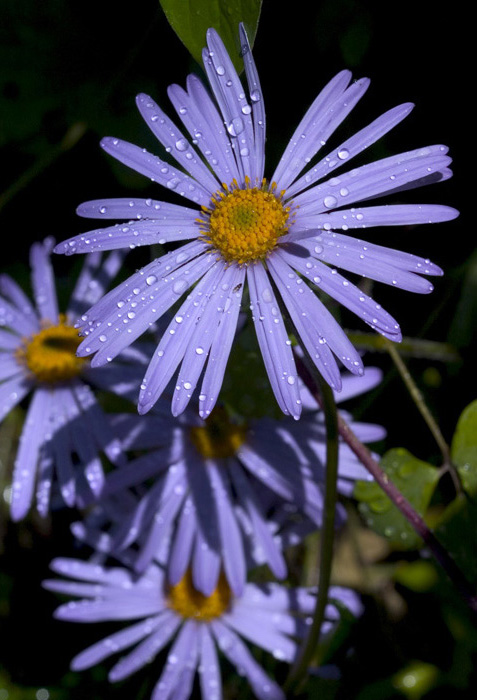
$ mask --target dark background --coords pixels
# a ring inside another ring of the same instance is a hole
[[[475,398],[473,333],[477,304],[474,229],[469,202],[476,185],[469,164],[475,149],[472,130],[474,75],[470,62],[470,20],[461,3],[449,3],[443,9],[435,3],[404,0],[398,3],[346,0],[289,3],[264,0],[254,51],[264,93],[267,113],[269,175],[302,115],[326,81],[345,66],[357,77],[371,77],[370,89],[338,132],[343,139],[398,103],[412,101],[417,105],[411,115],[366,155],[365,160],[436,143],[449,145],[456,176],[446,183],[407,193],[404,201],[438,202],[459,208],[461,217],[447,224],[373,232],[371,240],[430,258],[446,270],[431,296],[419,296],[377,285],[374,296],[400,321],[405,336],[450,342],[460,355],[459,361],[443,362],[435,358],[409,359],[410,367],[448,439],[464,406]],[[117,136],[155,150],[154,141],[135,108],[134,97],[139,92],[149,92],[165,109],[169,109],[165,89],[173,81],[183,85],[188,72],[200,70],[168,24],[156,0],[139,0],[127,5],[109,2],[54,0],[47,2],[3,0],[0,11],[0,218],[3,268],[28,286],[28,250],[31,243],[52,234],[58,241],[88,229],[88,223],[75,215],[75,206],[87,199],[128,195],[162,197],[156,186],[113,162],[97,145],[102,135]],[[79,677],[65,673],[70,657],[100,637],[101,629],[69,629],[68,625],[50,622],[55,599],[38,588],[52,556],[70,554],[69,514],[58,514],[54,529],[34,518],[16,526],[9,524],[6,506],[2,504],[4,538],[1,606],[3,676],[11,681],[9,700],[35,698],[36,688],[48,687],[52,697],[105,698],[108,692],[103,669]],[[449,661],[442,649],[456,642],[440,619],[440,606],[430,599],[415,601],[409,596],[409,612],[395,627],[384,626],[375,606],[356,640],[355,683],[346,682],[343,698],[367,691],[366,699],[392,697],[369,689],[417,655],[441,667]],[[386,357],[375,353],[369,361],[387,371],[387,382],[356,410],[366,418],[387,425],[389,435],[386,447],[404,445],[420,458],[438,462],[436,447]],[[117,698],[147,697],[148,676],[145,672],[115,690]],[[81,259],[55,258],[61,295]],[[472,678],[461,687],[456,684],[444,691],[460,698],[471,692]],[[148,252],[136,251],[126,263],[132,269],[143,263]],[[360,324],[345,317],[353,330]],[[440,697],[437,690],[425,697]]]

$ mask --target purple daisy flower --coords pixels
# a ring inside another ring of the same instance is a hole
[[[32,246],[30,252],[32,286],[36,309],[14,280],[7,275],[0,275],[0,421],[31,392],[32,396],[26,415],[14,468],[11,496],[11,515],[14,520],[22,519],[29,510],[36,486],[36,502],[39,513],[45,515],[50,505],[52,483],[57,481],[61,500],[70,507],[101,492],[105,480],[99,454],[102,450],[113,463],[120,464],[125,459],[119,445],[90,387],[90,382],[105,389],[130,393],[144,370],[138,362],[92,370],[87,361],[75,355],[80,339],[72,322],[85,308],[99,299],[113,276],[117,273],[123,258],[122,253],[114,252],[101,264],[101,253],[94,253],[88,256],[78,279],[65,314],[59,312],[50,254],[55,242],[50,238]],[[127,350],[127,358],[137,360],[140,351]]]
[[[206,419],[217,401],[234,335],[243,292],[247,286],[253,320],[267,372],[280,409],[298,419],[301,403],[294,360],[279,303],[283,303],[297,335],[327,382],[337,390],[341,384],[337,359],[354,374],[363,372],[360,356],[315,290],[335,299],[383,335],[397,342],[401,339],[399,325],[383,308],[337,271],[335,267],[416,293],[429,293],[433,286],[419,275],[442,275],[442,270],[428,260],[348,236],[346,230],[448,221],[458,215],[454,209],[439,205],[397,204],[362,206],[368,200],[445,179],[451,176],[446,146],[434,145],[391,156],[353,169],[341,168],[398,124],[414,107],[404,103],[386,112],[312,164],[312,160],[364,94],[370,80],[351,81],[351,72],[342,70],[322,90],[301,121],[270,180],[264,179],[265,153],[265,112],[259,79],[243,25],[239,28],[248,92],[243,87],[219,36],[210,28],[202,57],[214,100],[195,74],[187,78],[187,92],[176,84],[169,87],[168,95],[190,137],[190,141],[149,96],[140,93],[136,103],[149,128],[180,166],[173,166],[139,147],[116,138],[103,138],[103,149],[124,164],[192,202],[193,208],[149,199],[109,199],[86,202],[77,209],[80,216],[129,221],[73,237],[57,246],[56,252],[68,254],[187,240],[186,244],[151,262],[82,315],[78,325],[86,338],[79,348],[80,356],[94,354],[91,366],[100,366],[137,338],[157,319],[186,295],[153,356],[140,389],[138,409],[143,414],[153,406],[180,365],[171,407],[176,416],[187,406],[204,370],[199,397],[199,414]]]
[[[242,595],[249,568],[265,562],[278,579],[286,578],[287,571],[279,529],[282,524],[275,519],[274,511],[291,504],[298,515],[305,516],[303,527],[309,531],[321,527],[323,502],[322,488],[326,461],[326,430],[322,411],[306,411],[299,422],[289,419],[276,420],[265,418],[244,423],[232,421],[225,410],[218,406],[205,422],[189,409],[176,419],[169,414],[164,401],[156,404],[155,412],[143,417],[132,414],[118,416],[115,427],[124,450],[144,450],[143,455],[108,474],[97,512],[87,522],[74,524],[74,533],[80,539],[114,556],[134,545],[137,552],[131,565],[141,574],[155,558],[166,566],[169,583],[176,585],[190,569],[195,588],[205,595],[210,595],[217,585],[222,570],[234,595]],[[356,479],[370,479],[369,474],[346,444],[340,442],[338,490],[345,496],[351,495]],[[377,368],[368,368],[364,376],[343,375],[342,400],[361,394],[380,383],[381,373]],[[355,422],[346,415],[353,430],[364,443],[383,439],[385,432],[381,426]],[[167,548],[167,558],[163,561],[159,552]],[[317,409],[310,395],[307,404]]]
[[[148,664],[166,647],[170,646],[164,667],[150,700],[187,700],[191,694],[196,672],[199,676],[201,694],[204,700],[219,700],[222,696],[218,649],[241,675],[245,676],[255,696],[261,700],[285,699],[285,693],[265,672],[252,655],[243,639],[269,652],[279,661],[292,662],[295,658],[299,642],[305,635],[314,609],[316,588],[286,588],[275,583],[260,585],[248,583],[241,598],[234,597],[223,575],[216,588],[208,597],[195,590],[189,572],[174,586],[168,586],[163,569],[153,564],[138,578],[122,567],[109,568],[93,563],[61,558],[53,561],[51,567],[55,572],[72,580],[46,580],[44,585],[48,590],[82,598],[62,605],[55,611],[55,617],[62,620],[85,623],[119,620],[135,622],[89,647],[74,658],[71,665],[72,670],[80,671],[99,663],[114,654],[127,651],[111,669],[108,679],[113,682],[122,680]],[[341,617],[333,601],[345,606],[355,617],[361,614],[361,602],[353,591],[339,587],[331,587],[322,634],[327,636],[335,629]]]

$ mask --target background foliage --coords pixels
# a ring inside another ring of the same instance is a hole
[[[264,92],[268,118],[267,160],[271,171],[303,113],[327,79],[344,67],[372,78],[371,88],[343,126],[349,135],[395,104],[408,100],[417,103],[412,115],[365,156],[369,158],[440,142],[449,144],[456,176],[444,184],[406,193],[406,201],[442,202],[460,209],[461,218],[449,224],[387,231],[385,242],[376,230],[374,241],[429,257],[446,270],[431,297],[408,296],[406,292],[376,286],[375,297],[399,320],[408,339],[438,341],[438,347],[414,341],[403,343],[403,356],[451,448],[467,493],[456,498],[450,475],[440,473],[440,452],[384,349],[377,346],[367,360],[385,370],[383,385],[352,406],[356,417],[386,425],[389,437],[377,447],[394,473],[401,471],[399,484],[436,529],[470,580],[477,580],[476,514],[477,468],[475,381],[475,325],[477,310],[477,257],[464,185],[472,149],[468,97],[468,19],[455,6],[440,10],[429,1],[390,3],[367,0],[322,0],[316,3],[263,0],[254,49]],[[138,0],[134,3],[3,0],[0,11],[0,220],[3,234],[2,267],[28,288],[28,249],[31,243],[50,234],[61,240],[88,228],[75,214],[75,207],[84,200],[107,196],[158,195],[145,180],[104,155],[97,145],[101,135],[119,136],[157,151],[157,145],[135,110],[134,95],[147,91],[167,110],[166,86],[173,82],[184,83],[187,72],[201,70],[170,26],[157,0]],[[331,656],[342,668],[341,680],[311,680],[307,697],[368,700],[471,697],[476,690],[477,628],[465,607],[410,530],[403,540],[401,524],[389,520],[389,507],[380,494],[365,486],[356,493],[362,504],[348,503],[349,523],[337,541],[333,579],[362,591],[367,611],[361,621],[340,631],[343,642]],[[102,630],[56,622],[50,618],[57,601],[39,587],[52,557],[72,553],[69,524],[78,514],[56,513],[53,522],[32,517],[15,526],[9,522],[7,504],[0,502],[0,617],[1,623],[0,700],[47,700],[123,698],[147,698],[157,675],[145,669],[111,691],[103,666],[81,675],[68,672],[69,659],[102,634]],[[9,484],[14,447],[23,416],[18,411],[0,427],[0,491]],[[295,582],[313,580],[312,545],[288,554]],[[60,293],[67,297],[71,277],[82,260],[55,258]],[[235,677],[228,677],[227,698],[246,698],[248,692]],[[149,253],[140,249],[129,256],[127,266],[135,270]],[[230,372],[225,389],[231,396],[244,381]],[[343,322],[352,331],[363,331],[343,313]],[[163,2],[166,12],[174,12],[182,3]],[[254,351],[245,338],[243,351],[252,360]],[[195,12],[201,3],[183,2]],[[196,39],[202,41],[198,22]]]

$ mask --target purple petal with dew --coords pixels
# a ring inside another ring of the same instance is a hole
[[[274,394],[283,412],[292,415],[296,420],[300,417],[301,407],[296,368],[292,353],[291,346],[278,305],[267,274],[264,269],[262,263],[250,265],[247,270],[247,278],[249,287],[252,315],[259,344],[264,362]]]
[[[246,676],[254,693],[259,700],[285,700],[285,695],[281,688],[268,676],[252,655],[240,638],[229,628],[217,619],[211,621],[210,626],[212,632],[220,649],[230,662]]]
[[[36,503],[36,509],[40,517],[46,517],[50,507],[50,499],[54,474],[54,462],[50,447],[50,442],[45,442],[40,451],[37,469],[37,485],[35,497]]]
[[[440,276],[444,273],[440,268],[429,260],[412,254],[366,242],[356,238],[347,236],[343,234],[326,232],[321,232],[315,240],[325,245],[329,248],[338,247],[342,250],[354,252],[362,259],[365,257],[370,258],[377,262],[382,261],[391,267],[421,274]],[[311,250],[311,241],[308,241],[305,245],[315,257],[322,257],[322,253],[316,250],[315,247]]]
[[[239,24],[239,32],[241,47],[241,55],[243,59],[248,86],[252,110],[252,114],[254,137],[255,172],[259,184],[263,178],[265,163],[266,118],[263,97],[258,72],[256,68],[247,34],[244,27],[243,22]]]
[[[61,496],[68,507],[73,507],[76,499],[76,483],[75,467],[72,456],[73,451],[73,447],[70,441],[70,432],[68,429],[68,417],[63,410],[62,400],[62,394],[56,388],[52,390],[52,407],[50,419],[51,429],[50,448],[53,454]]]
[[[9,356],[8,360],[9,362],[12,358],[16,364],[17,368],[23,371],[23,369],[14,358],[15,351],[19,348],[22,343],[22,337],[13,332],[8,330],[4,330],[0,329],[0,350],[6,354],[8,351]],[[7,356],[3,359],[7,362]]]
[[[109,593],[106,598],[84,599],[77,601],[72,601],[62,605],[56,609],[54,615],[56,619],[75,622],[88,623],[118,620],[126,620],[149,616],[158,612],[160,608],[157,600],[146,597],[139,592],[130,590],[126,591],[115,590]]]
[[[361,201],[385,195],[399,187],[422,177],[426,177],[443,169],[451,162],[450,158],[444,155],[447,149],[443,146],[433,146],[388,157],[354,169],[332,178],[297,195],[294,199],[294,204],[300,207],[300,214],[304,216],[314,213],[318,214],[334,209],[338,206],[346,206]],[[346,194],[339,193],[346,190]]]
[[[4,274],[0,274],[0,295],[11,301],[11,303],[21,314],[26,319],[30,318],[30,322],[31,332],[38,328],[38,318],[36,310],[28,297],[18,284],[8,275]]]
[[[47,320],[54,324],[58,323],[59,314],[55,283],[55,277],[51,263],[50,256],[54,246],[54,238],[49,238],[40,243],[34,243],[30,250],[30,258],[32,285],[36,305],[40,316],[43,320]]]
[[[86,367],[83,371],[82,375],[85,380],[97,389],[105,390],[129,400],[129,401],[136,402],[140,384],[143,377],[145,368],[139,364],[134,366],[120,361],[123,357],[125,350],[120,354],[120,359],[113,364],[105,365],[99,368],[94,368]]]
[[[196,535],[192,557],[192,575],[194,588],[206,596],[210,596],[217,587],[222,563],[219,551],[211,547],[204,534],[204,527],[202,523],[197,521],[198,527]]]
[[[381,138],[405,118],[413,108],[413,103],[404,103],[384,113],[370,124],[359,131],[341,144],[324,158],[315,166],[309,170],[287,190],[287,197],[292,196],[304,189],[342,165],[344,161],[349,161]]]
[[[126,198],[107,198],[87,201],[79,205],[76,210],[77,214],[85,218],[136,220],[146,219],[163,223],[176,219],[193,221],[199,210],[167,202],[152,199]]]
[[[67,422],[64,424],[68,426],[70,434],[70,441],[73,449],[77,454],[79,458],[82,470],[93,495],[98,496],[102,490],[104,483],[104,475],[100,458],[98,453],[100,449],[95,439],[95,436],[91,434],[87,420],[81,408],[77,403],[73,385],[58,388],[56,394],[61,401]]]
[[[130,653],[121,659],[110,671],[108,678],[112,683],[123,679],[129,676],[141,668],[148,665],[161,650],[168,644],[175,634],[181,623],[181,619],[171,611],[165,610],[160,617],[160,624],[158,629],[154,629],[151,634]]]
[[[182,578],[185,574],[190,562],[195,535],[197,527],[196,510],[194,505],[190,496],[188,496],[178,517],[178,524],[172,541],[168,564],[168,578],[172,586],[176,585]]]
[[[284,259],[295,269],[307,278],[320,289],[364,320],[371,327],[387,337],[399,342],[401,338],[399,326],[396,321],[373,300],[339,274],[322,263],[310,257],[305,260],[295,255],[291,255],[285,251],[279,251]]]
[[[250,518],[254,536],[259,546],[263,551],[266,560],[274,575],[278,578],[285,578],[287,574],[287,567],[284,557],[273,536],[269,525],[260,503],[241,465],[232,458],[229,462],[229,470],[232,481],[240,502],[246,510]]]
[[[25,372],[24,368],[20,366],[14,355],[9,354],[3,357],[3,351],[0,357],[0,382],[8,379],[12,379],[16,377],[20,374],[24,376]],[[1,344],[2,339],[0,336],[0,346],[2,352],[4,349]],[[21,343],[17,342],[17,346]],[[15,338],[14,336],[11,337]]]
[[[101,146],[106,152],[124,164],[170,190],[198,204],[208,206],[210,199],[210,195],[207,189],[198,182],[181,171],[174,169],[166,162],[135,145],[116,138],[107,137],[102,139]]]
[[[336,75],[328,82],[315,99],[296,129],[286,148],[276,169],[271,179],[272,182],[278,182],[287,180],[287,170],[292,167],[295,159],[295,154],[299,146],[302,133],[306,133],[313,129],[318,120],[321,125],[330,119],[332,106],[343,94],[348,86],[351,79],[351,73],[347,70],[343,70]],[[322,144],[317,140],[315,153],[318,151]]]
[[[350,342],[342,329],[328,310],[313,292],[282,258],[279,254],[269,259],[269,271],[274,280],[297,331],[299,337],[317,368],[329,384],[338,391],[341,387],[341,376],[332,352],[332,350],[349,370],[358,373],[362,368],[362,363],[359,355]]]
[[[288,613],[293,611],[301,613],[305,615],[313,612],[316,604],[316,589],[306,588],[296,588],[290,589],[273,582],[269,582],[265,584],[248,584],[242,597],[236,604],[238,610],[244,607],[249,614],[255,609],[264,611]]]
[[[122,252],[115,251],[108,256],[101,262],[101,255],[97,253],[87,255],[81,272],[78,278],[71,298],[67,310],[68,317],[75,320],[79,316],[88,308],[97,302],[103,296],[111,281],[120,271],[126,254],[123,250]]]
[[[162,622],[163,616],[160,615],[147,619],[118,632],[114,633],[97,643],[86,649],[75,657],[71,663],[71,669],[75,671],[81,671],[100,663],[113,654],[121,652],[135,644],[153,633]]]
[[[145,542],[151,529],[152,522],[155,516],[160,509],[160,504],[164,491],[168,479],[160,478],[149,488],[145,492],[131,509],[129,513],[124,515],[118,522],[118,526],[114,534],[114,544],[117,549],[124,549],[130,546],[132,542],[140,540]],[[170,483],[171,477],[169,472],[168,477]]]
[[[307,231],[311,229],[322,229],[326,231],[338,229],[346,230],[350,229],[383,226],[411,225],[442,222],[454,219],[459,214],[456,210],[450,207],[438,205],[383,205],[371,207],[354,207],[350,209],[342,209],[317,215],[303,216],[298,211],[293,227],[293,234],[298,238],[297,233],[302,229]],[[342,188],[339,192],[347,192],[346,188]],[[280,241],[285,242],[285,236]]]
[[[105,497],[116,493],[124,489],[136,486],[152,478],[159,478],[164,471],[168,468],[170,462],[167,458],[168,454],[168,450],[160,451],[156,451],[143,455],[119,468],[109,472],[106,476],[106,480],[102,495]]]
[[[213,92],[223,116],[231,141],[241,178],[240,184],[244,184],[244,179],[247,174],[254,184],[257,177],[256,160],[254,156],[254,134],[251,114],[252,108],[248,101],[237,73],[221,39],[214,29],[209,29],[206,34],[208,50],[204,48],[202,55],[204,66]]]
[[[101,594],[102,586],[98,583],[70,581],[55,579],[47,579],[42,582],[42,587],[51,592],[59,593],[63,595],[94,599]]]
[[[114,293],[110,300],[110,310],[103,318],[92,326],[93,330],[83,332],[87,336],[78,349],[78,355],[83,356],[97,352],[91,363],[91,367],[97,367],[111,360],[143,333],[159,318],[201,277],[215,264],[213,256],[205,254],[187,264],[173,270],[166,276],[162,276],[163,270],[154,265],[145,273],[136,273],[130,280],[133,286],[132,292],[127,295]],[[97,317],[95,307],[89,312]]]
[[[170,275],[178,270],[183,271],[183,264],[194,259],[206,250],[206,245],[199,240],[185,245],[151,262],[107,294],[94,305],[88,312],[83,315],[76,325],[84,332],[89,329],[91,334],[95,326],[103,321],[114,321],[118,308],[122,309],[128,304],[134,303],[136,308],[139,295],[146,294],[151,287],[155,297],[158,291],[154,286],[160,280],[170,280]],[[185,291],[188,285],[183,285]],[[178,295],[183,293],[179,290]]]
[[[138,409],[141,414],[146,413],[154,404],[168,385],[177,367],[182,360],[190,343],[195,327],[199,322],[210,297],[213,293],[217,279],[221,277],[224,261],[211,262],[209,269],[205,267],[210,264],[206,259],[202,267],[203,275],[177,312],[161,339],[147,369],[139,394]],[[183,388],[188,392],[192,386],[186,381]],[[177,383],[175,391],[181,391],[181,386]]]
[[[201,233],[198,222],[185,217],[181,220],[175,219],[163,222],[152,220],[134,220],[104,228],[92,230],[62,242],[54,251],[67,254],[78,253],[87,253],[125,248],[132,249],[142,246],[160,244],[197,238]],[[196,219],[200,212],[195,212]]]
[[[193,562],[192,571],[194,587],[205,595],[210,595],[216,587],[220,570],[221,559],[220,554],[220,544],[218,518],[210,481],[210,475],[203,461],[199,457],[188,459],[186,463],[191,496],[196,510],[197,530],[193,554]]]
[[[125,569],[118,567],[105,567],[99,564],[92,562],[84,561],[72,558],[56,557],[50,564],[50,568],[57,574],[70,578],[74,578],[83,581],[95,582],[104,584],[110,586],[128,586],[131,582],[131,574]]]
[[[196,632],[197,638],[192,645],[186,658],[182,666],[178,682],[169,694],[169,700],[189,700],[191,694],[193,690],[196,672],[198,672],[199,657],[200,651],[200,632],[203,625],[199,623],[192,622],[192,624],[197,624]]]
[[[218,266],[215,274],[209,283],[210,290],[206,304],[195,326],[184,355],[182,364],[177,381],[172,403],[172,415],[179,415],[186,407],[195,389],[209,352],[225,313],[230,305],[230,300],[235,284],[235,280],[239,277],[237,265],[228,268],[224,266]]]
[[[240,177],[232,150],[228,133],[225,128],[224,123],[207,91],[197,76],[189,75],[187,79],[187,87],[189,94],[176,84],[168,87],[168,95],[186,128],[193,137],[193,141],[198,147],[219,179],[221,183],[229,183]]]
[[[304,244],[312,255],[328,265],[335,266],[362,276],[415,293],[430,293],[433,289],[433,285],[427,280],[400,267],[399,262],[403,265],[407,262],[404,254],[401,262],[399,252],[383,248],[383,257],[380,256],[379,246],[375,246],[370,251],[367,242],[344,237],[344,242],[338,238],[338,233],[336,239],[328,234],[320,235],[312,241],[308,240]],[[390,264],[385,260],[390,258],[389,252],[395,253],[395,260]],[[423,258],[421,264],[422,272],[430,267],[426,265]],[[439,268],[433,266],[436,275]],[[321,253],[316,252],[321,248]]]
[[[216,463],[212,460],[207,460],[206,468],[209,475],[216,507],[224,570],[232,592],[238,597],[242,594],[246,581],[246,566],[243,540],[234,510],[233,498],[229,480],[225,471],[218,469]]]
[[[156,137],[163,145],[168,153],[197,181],[212,194],[219,189],[220,183],[197,155],[195,149],[176,126],[150,97],[145,94],[139,94],[136,99],[136,103],[141,114],[149,127]]]
[[[12,480],[11,499],[11,516],[14,522],[24,518],[28,511],[32,501],[40,451],[45,439],[45,434],[48,430],[52,399],[50,391],[39,388],[34,391],[26,416],[15,461]]]
[[[199,413],[202,418],[206,419],[213,409],[217,400],[222,384],[226,366],[230,353],[237,327],[237,322],[240,309],[246,272],[244,267],[234,266],[228,267],[222,284],[229,284],[231,291],[226,301],[218,328],[215,333],[210,350],[199,397]]]
[[[1,297],[0,298],[0,326],[12,329],[14,332],[27,337],[39,331],[40,330],[39,321],[35,316],[35,318],[25,315],[16,307]]]
[[[324,144],[330,136],[349,114],[367,90],[370,82],[366,77],[351,84],[326,111],[318,114],[306,131],[302,131],[296,141],[296,148],[289,166],[277,182],[278,190],[286,189],[310,161],[322,144]]]
[[[222,686],[219,661],[214,641],[207,625],[201,625],[199,633],[200,637],[199,643],[200,647],[200,660],[198,668],[199,674],[201,693],[204,700],[222,700]]]
[[[169,468],[169,472],[172,472],[173,478],[166,477],[166,481],[160,502],[149,526],[149,532],[143,530],[144,540],[144,544],[141,544],[141,550],[135,562],[135,570],[140,573],[144,571],[150,563],[159,547],[159,544],[164,535],[175,520],[182,506],[186,492],[186,487],[184,483],[184,473],[183,466],[179,475],[179,465],[174,465]]]
[[[256,450],[244,443],[238,450],[236,455],[239,460],[250,472],[254,476],[265,484],[270,489],[286,500],[290,501],[294,501],[295,492],[292,484],[285,478],[272,461],[268,460],[257,454]]]
[[[223,623],[232,628],[240,635],[253,643],[270,652],[277,660],[291,662],[294,658],[297,650],[296,643],[286,636],[282,632],[277,630],[271,615],[266,613],[260,614],[259,610],[252,610],[247,614],[246,608],[242,607],[225,613],[222,617]]]
[[[174,643],[168,655],[166,664],[151,696],[151,700],[170,700],[177,697],[175,691],[181,682],[181,678],[184,668],[190,667],[192,659],[197,660],[199,640],[199,625],[193,620],[187,620],[182,626]]]
[[[125,455],[122,451],[119,439],[113,434],[105,414],[98,401],[95,394],[89,386],[83,383],[76,383],[72,385],[72,390],[79,406],[84,416],[84,419],[88,426],[88,432],[97,445],[101,448],[112,463],[116,465],[121,465],[125,463]]]

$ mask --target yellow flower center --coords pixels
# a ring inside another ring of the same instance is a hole
[[[275,192],[276,187],[275,183],[269,188],[265,179],[262,183],[262,187],[250,187],[250,180],[247,176],[245,188],[240,189],[235,179],[230,188],[224,184],[222,190],[213,195],[211,209],[203,207],[204,219],[197,220],[204,226],[204,236],[224,258],[228,262],[244,264],[265,258],[275,247],[279,238],[287,232],[290,207],[285,207],[282,202],[284,191],[277,196]]]
[[[65,323],[64,316],[60,316],[60,324],[46,327],[31,337],[25,340],[23,346],[18,349],[16,355],[18,361],[27,367],[38,382],[53,384],[70,380],[74,378],[80,373],[86,358],[80,358],[76,356],[76,350],[82,339],[79,337],[77,329]]]
[[[194,588],[193,584],[191,571],[189,569],[179,583],[169,589],[168,601],[169,607],[180,615],[185,618],[192,618],[207,622],[222,615],[229,607],[231,600],[231,592],[225,577],[221,572],[217,586],[210,596],[205,596]]]
[[[190,436],[193,443],[201,455],[205,458],[217,459],[230,457],[234,455],[245,440],[246,436],[246,428],[245,426],[232,423],[223,408],[216,408],[207,419],[204,426],[194,427],[190,429]]]

